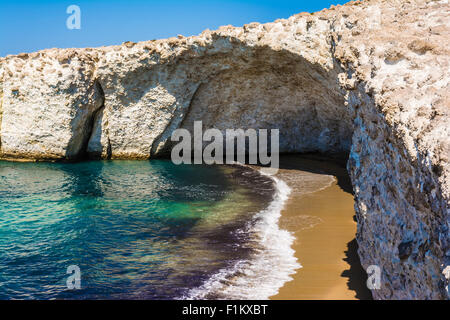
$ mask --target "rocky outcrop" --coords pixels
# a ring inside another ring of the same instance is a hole
[[[80,52],[76,59],[68,62],[69,56],[53,51],[44,56],[37,54],[23,54],[2,61],[3,69],[2,81],[3,93],[2,97],[1,148],[1,155],[8,158],[47,159],[75,158],[84,152],[83,148],[90,136],[89,123],[93,122],[94,113],[103,105],[103,97],[99,83],[94,78],[95,63]]]
[[[371,0],[338,6],[313,14],[303,13],[267,24],[252,23],[241,28],[228,26],[193,37],[183,37],[91,49],[52,49],[0,59],[0,156],[7,159],[73,159],[85,156],[113,159],[147,159],[165,154],[171,147],[169,139],[174,128],[192,129],[194,120],[202,120],[205,128],[280,128],[280,152],[350,153],[348,168],[354,186],[358,226],[357,240],[363,266],[378,265],[382,271],[382,288],[372,292],[377,299],[447,299],[445,270],[450,268],[450,245],[449,106],[450,58],[448,50],[450,18],[448,1],[379,1]]]

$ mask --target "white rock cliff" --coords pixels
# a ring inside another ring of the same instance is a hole
[[[349,153],[348,169],[353,183],[358,224],[357,239],[362,266],[377,265],[382,269],[382,288],[372,292],[376,299],[448,299],[446,271],[450,269],[450,117],[450,54],[450,7],[448,0],[370,1],[352,2],[313,14],[303,13],[267,24],[251,23],[241,28],[225,26],[216,31],[206,31],[198,36],[134,43],[128,42],[119,46],[79,49],[54,49],[0,58],[0,157],[9,160],[44,160],[75,159],[86,156],[108,159],[147,159],[165,154],[170,148],[170,135],[178,127],[192,129],[193,121],[202,120],[205,128],[280,128],[280,152],[321,152],[327,154]]]

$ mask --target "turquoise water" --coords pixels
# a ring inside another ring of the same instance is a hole
[[[175,165],[168,161],[157,160],[152,161],[103,161],[72,163],[20,163],[0,162],[0,299],[169,299],[183,296],[191,289],[199,286],[216,272],[250,256],[254,248],[247,244],[250,236],[242,231],[244,226],[271,200],[271,188],[256,192],[254,187],[258,177],[232,167]],[[81,271],[81,290],[67,289],[67,266],[78,265]]]

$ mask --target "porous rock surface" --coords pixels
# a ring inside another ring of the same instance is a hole
[[[205,128],[275,128],[280,130],[280,152],[296,152],[349,153],[348,169],[353,183],[358,224],[357,239],[362,266],[378,265],[381,270],[381,288],[371,292],[376,299],[448,299],[448,278],[450,271],[450,169],[449,165],[450,147],[449,93],[450,85],[450,7],[448,0],[370,1],[352,2],[313,14],[303,13],[267,24],[252,23],[241,27],[226,26],[214,31],[207,30],[198,36],[135,43],[127,42],[119,46],[79,49],[54,49],[0,58],[0,158],[12,160],[44,160],[75,159],[86,156],[107,159],[147,159],[165,154],[171,147],[170,136],[177,127],[192,130],[194,120],[202,120]]]

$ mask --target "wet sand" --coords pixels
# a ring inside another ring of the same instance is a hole
[[[354,203],[351,186],[348,176],[344,167],[332,162],[313,159],[300,156],[285,156],[280,159],[280,170],[276,176],[288,183],[292,190],[290,197],[286,204],[280,221],[281,227],[290,231],[295,235],[296,240],[293,246],[298,260],[302,267],[292,276],[293,280],[286,283],[272,299],[294,300],[353,299],[371,299],[370,291],[366,287],[366,274],[361,266],[356,252],[357,248],[355,239],[356,225],[354,218]]]

